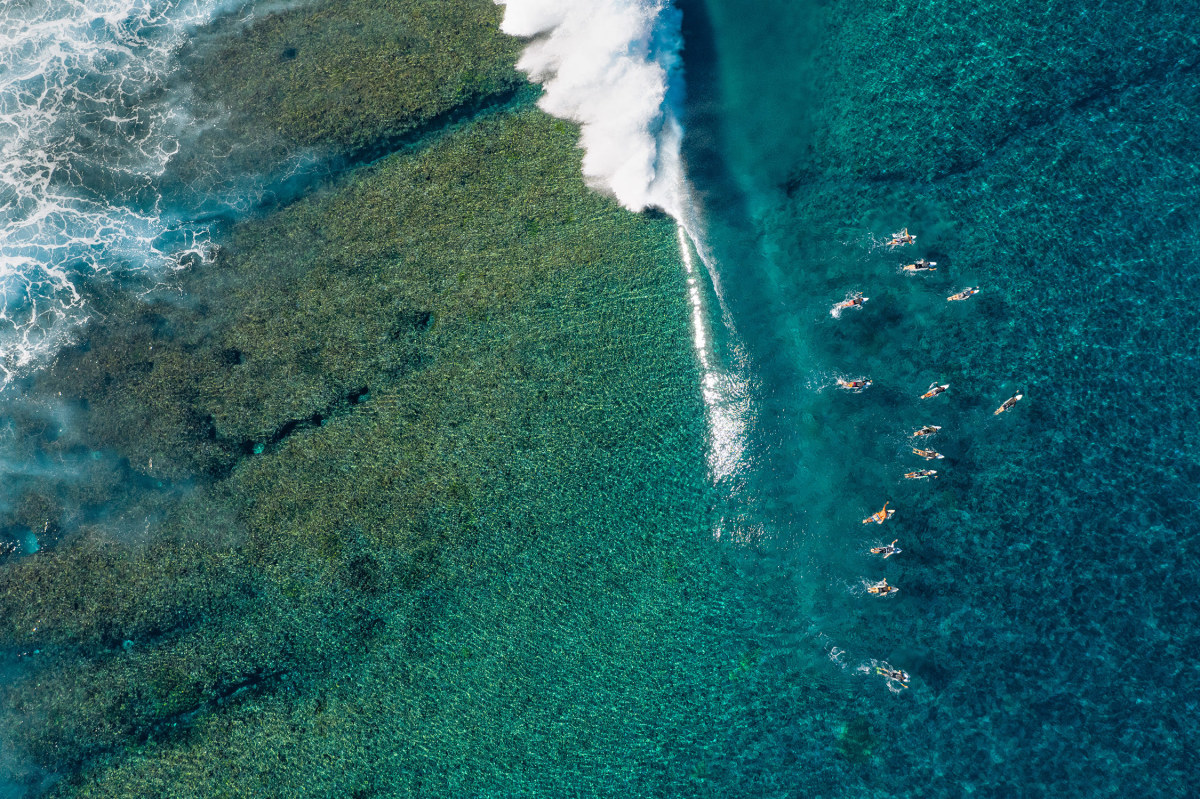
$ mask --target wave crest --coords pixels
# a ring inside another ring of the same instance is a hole
[[[532,39],[516,66],[545,87],[539,106],[549,114],[579,123],[584,152],[583,172],[590,186],[613,194],[624,206],[635,211],[657,206],[678,219],[682,218],[684,178],[680,155],[682,135],[678,111],[682,104],[681,13],[667,0],[607,0],[568,2],[561,0],[495,0],[506,7],[502,28],[506,34]]]

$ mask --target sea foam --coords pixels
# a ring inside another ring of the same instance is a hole
[[[175,56],[190,30],[246,3],[227,0],[33,0],[7,4],[0,16],[0,387],[25,370],[43,362],[70,338],[89,313],[83,284],[94,276],[162,271],[210,254],[209,229],[170,218],[157,181],[180,146],[184,132],[195,127],[169,86],[177,65]]]
[[[592,2],[568,2],[564,0],[496,0],[506,7],[502,27],[505,34],[532,39],[516,66],[545,87],[539,106],[551,115],[577,122],[581,127],[581,145],[584,149],[583,172],[590,185],[613,195],[626,207],[636,212],[654,206],[682,219],[684,178],[680,156],[682,132],[677,111],[682,101],[681,14],[668,0],[596,0]]]
[[[718,482],[734,476],[741,469],[748,421],[754,415],[741,347],[722,293],[717,266],[704,241],[702,215],[689,185],[682,160],[683,130],[680,121],[685,92],[682,58],[682,14],[669,0],[495,0],[504,7],[503,32],[530,40],[516,66],[545,88],[538,105],[549,114],[580,124],[584,177],[593,188],[610,194],[631,211],[659,208],[676,219],[679,251],[687,282],[694,342],[709,425],[709,459],[712,478]],[[719,315],[723,323],[725,358],[733,362],[723,364],[713,345],[712,318]]]

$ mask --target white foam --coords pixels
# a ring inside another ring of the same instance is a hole
[[[681,87],[680,13],[666,0],[496,0],[506,6],[502,30],[511,35],[533,39],[516,65],[546,89],[539,105],[550,114],[580,123],[584,175],[591,186],[612,193],[625,207],[637,211],[656,206],[681,219],[683,177],[680,156],[682,133],[675,107]]]
[[[0,18],[0,388],[22,371],[41,362],[68,340],[88,314],[79,283],[90,276],[175,268],[189,252],[205,258],[211,251],[206,228],[183,229],[164,214],[155,182],[179,148],[179,139],[191,121],[163,92],[176,66],[174,55],[191,29],[242,3],[227,0],[30,0],[6,4]]]
[[[744,359],[729,310],[725,305],[717,265],[704,243],[702,213],[690,190],[682,160],[683,131],[680,120],[683,91],[681,15],[669,0],[495,0],[506,8],[501,30],[530,40],[517,66],[545,88],[538,105],[549,114],[580,124],[584,176],[590,186],[614,196],[625,207],[636,212],[657,207],[676,219],[679,253],[685,270],[692,315],[692,331],[709,423],[709,467],[714,482],[729,482],[742,468],[749,420],[755,415]],[[711,335],[711,319],[720,318],[726,330],[725,351],[737,362],[725,365],[717,357]]]

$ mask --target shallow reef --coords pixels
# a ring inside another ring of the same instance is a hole
[[[39,459],[73,467],[28,485],[24,501],[7,512],[9,526],[48,531],[44,551],[0,563],[0,646],[12,664],[0,694],[1,748],[31,789],[42,781],[57,796],[443,796],[575,793],[702,794],[722,760],[715,744],[718,709],[753,685],[756,663],[716,619],[734,619],[737,596],[721,587],[734,570],[711,535],[713,499],[705,468],[705,423],[688,329],[688,304],[671,220],[630,213],[582,184],[576,128],[520,104],[424,139],[421,146],[359,168],[285,209],[233,228],[216,259],[140,295],[100,286],[97,317],[80,343],[29,384],[18,436]],[[290,30],[333,24],[318,15],[271,18],[250,28],[254,51],[287,64],[302,63],[303,48],[284,58]],[[314,130],[301,102],[280,103],[311,138],[354,150],[360,122]],[[440,65],[446,109],[494,87],[486,76],[447,83]],[[383,15],[424,4],[376,3],[353,5]],[[440,30],[459,18],[448,10],[420,18]],[[391,121],[372,129],[376,140],[404,127]]]
[[[513,91],[526,83],[513,66],[522,43],[498,31],[502,8],[484,0],[351,0],[347,2],[311,2],[258,19],[241,34],[228,38],[230,30],[245,24],[235,17],[223,17],[207,33],[223,42],[216,47],[200,48],[188,63],[187,76],[198,88],[199,99],[215,101],[228,110],[228,121],[242,140],[252,139],[252,130],[272,130],[294,143],[312,146],[330,144],[348,151],[374,149],[445,114],[468,107],[498,93]]]
[[[255,205],[279,206],[301,195],[334,172],[410,146],[481,113],[535,97],[537,92],[514,67],[521,43],[498,30],[502,9],[488,0],[309,0],[272,14],[225,15],[197,32],[181,51],[175,91],[193,119],[190,131],[180,136],[188,145],[172,160],[160,182],[177,193],[179,210],[183,215],[241,217]],[[213,212],[214,198],[229,209]]]

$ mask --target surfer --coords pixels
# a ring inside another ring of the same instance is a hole
[[[907,479],[924,479],[932,477],[936,479],[937,471],[926,469],[907,473],[903,476]]]
[[[840,388],[857,392],[860,392],[871,386],[872,381],[866,378],[861,378],[852,380],[848,380],[837,378],[837,384]]]
[[[960,292],[950,295],[947,299],[947,301],[963,301],[979,292],[979,287],[968,287],[968,288]]]
[[[863,524],[873,523],[882,524],[895,513],[895,509],[887,509],[888,502],[885,502],[884,506],[878,511],[863,520]]]
[[[925,449],[913,448],[912,452],[917,455],[927,460],[943,459],[944,456],[936,451],[931,449]]]
[[[835,315],[842,310],[852,308],[861,308],[869,298],[863,296],[861,292],[856,292],[845,300],[836,304],[833,310]]]
[[[878,582],[867,586],[868,593],[879,596],[886,596],[899,590],[896,587],[889,585],[886,578]]]
[[[1000,407],[994,411],[994,416],[1013,408],[1017,402],[1023,398],[1023,392],[1019,391],[1008,399],[1003,402]]]
[[[899,541],[896,539],[888,545],[873,547],[869,550],[871,554],[875,554],[882,555],[885,560],[892,555],[900,553],[902,551],[894,545]]]
[[[941,428],[941,426],[925,425],[918,430],[912,433],[912,437],[923,437],[932,435],[938,432]]]
[[[934,397],[948,390],[949,384],[942,384],[940,385],[935,382],[930,384],[929,389],[921,397],[921,399],[926,399]]]
[[[905,227],[901,232],[893,233],[887,244],[890,248],[915,243],[915,236],[911,235]]]
[[[907,688],[911,677],[905,672],[898,669],[894,669],[889,666],[875,666],[876,673],[884,677],[890,683],[895,683],[899,684],[901,688]]]
[[[936,262],[932,262],[925,259],[919,259],[918,261],[908,264],[902,266],[902,271],[908,272],[931,271],[936,271]]]

